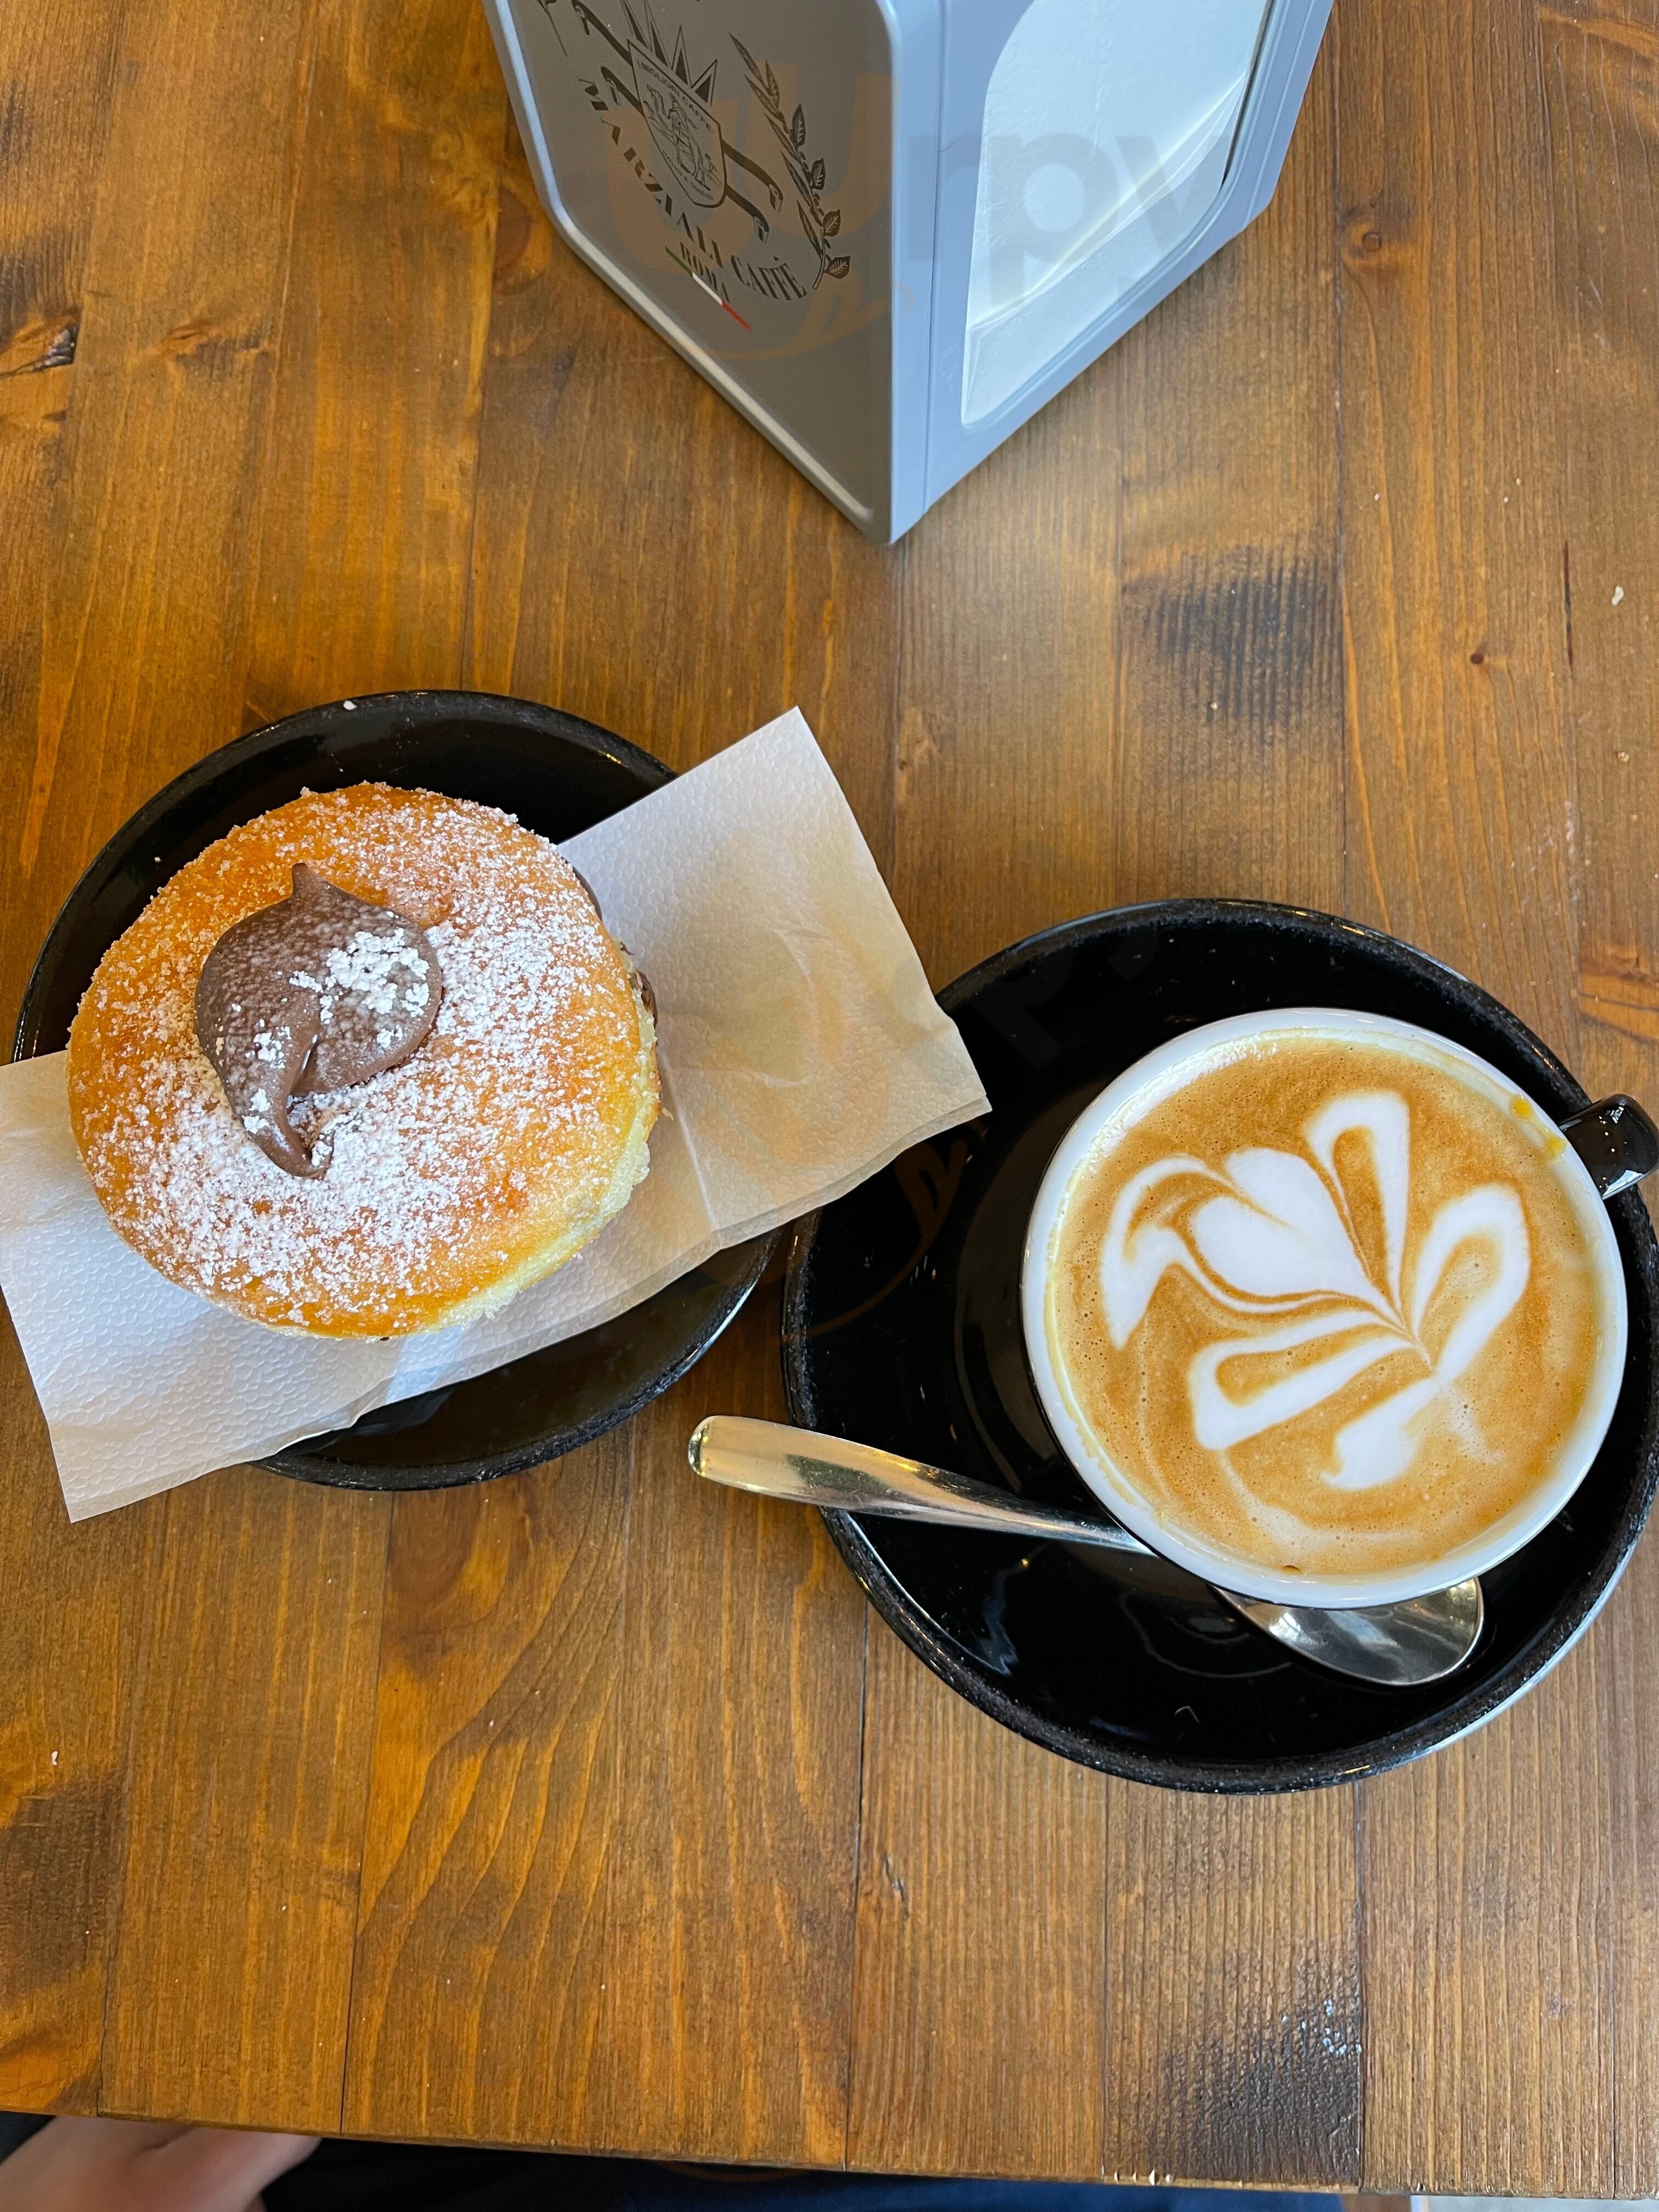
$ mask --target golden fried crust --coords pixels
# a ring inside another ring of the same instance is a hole
[[[368,784],[298,799],[232,831],[172,878],[100,963],[71,1027],[67,1067],[70,1122],[93,1185],[118,1231],[167,1278],[264,1324],[332,1336],[382,1338],[447,1325],[490,1310],[570,1258],[623,1204],[648,1165],[647,1142],[658,1106],[653,1027],[629,962],[605,929],[579,878],[553,847],[496,811],[432,793]],[[331,1153],[325,1176],[303,1180],[277,1168],[241,1129],[194,1035],[193,996],[206,955],[230,924],[286,896],[301,860],[343,890],[400,911],[428,932],[444,976],[444,1000],[433,1032],[406,1062],[359,1085],[296,1105]]]

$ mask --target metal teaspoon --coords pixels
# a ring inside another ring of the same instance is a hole
[[[952,1524],[1149,1556],[1149,1548],[1117,1524],[1023,1501],[965,1477],[863,1444],[766,1421],[733,1416],[711,1416],[698,1425],[687,1445],[690,1465],[699,1476],[726,1486],[832,1510]],[[1304,1657],[1340,1674],[1390,1687],[1420,1686],[1442,1679],[1464,1662],[1479,1640],[1485,1613],[1480,1584],[1474,1578],[1419,1597],[1380,1607],[1334,1610],[1291,1607],[1245,1596],[1212,1585],[1224,1602],[1251,1624]]]

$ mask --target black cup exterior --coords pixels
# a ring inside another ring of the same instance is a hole
[[[796,1231],[787,1280],[783,1359],[791,1416],[796,1422],[925,1459],[1041,1502],[1090,1510],[1091,1497],[1057,1447],[1036,1402],[1019,1322],[1018,1270],[1030,1206],[1051,1155],[1077,1114],[1108,1082],[1174,1035],[1231,1014],[1302,1005],[1355,1006],[1447,1035],[1496,1066],[1560,1124],[1587,1101],[1563,1064],[1506,1008],[1455,972],[1396,939],[1334,916],[1246,902],[1175,901],[1085,918],[1008,948],[946,988],[940,1002],[956,1018],[993,1102],[990,1116],[922,1146]],[[1602,1449],[1570,1504],[1533,1543],[1483,1578],[1488,1626],[1468,1667],[1445,1683],[1406,1692],[1345,1682],[1270,1645],[1179,1570],[1082,1550],[826,1515],[834,1540],[889,1623],[941,1677],[997,1719],[1068,1757],[1138,1780],[1194,1790],[1251,1792],[1316,1786],[1381,1771],[1431,1750],[1487,1720],[1561,1656],[1604,1602],[1645,1520],[1659,1475],[1659,1249],[1639,1194],[1628,1190],[1608,1203],[1625,1272],[1631,1324],[1623,1386]]]

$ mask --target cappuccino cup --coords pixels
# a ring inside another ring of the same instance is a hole
[[[1049,1164],[1028,1226],[1020,1285],[1024,1346],[1041,1404],[1062,1450],[1105,1507],[1153,1550],[1214,1584],[1263,1600],[1340,1608],[1401,1601],[1486,1571],[1526,1544],[1559,1513],[1591,1466],[1612,1417],[1624,1374],[1627,1328],[1625,1273],[1602,1194],[1615,1178],[1591,1170],[1561,1128],[1497,1068],[1446,1037],[1385,1017],[1317,1006],[1242,1015],[1185,1032],[1127,1069],[1079,1114]]]

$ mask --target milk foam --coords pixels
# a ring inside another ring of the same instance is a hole
[[[1072,1177],[1051,1241],[1046,1306],[1051,1356],[1079,1427],[1113,1471],[1163,1519],[1276,1571],[1372,1574],[1443,1555],[1496,1524],[1551,1475],[1576,1428],[1597,1362],[1605,1297],[1577,1198],[1554,1163],[1563,1140],[1504,1087],[1387,1040],[1270,1030],[1185,1069],[1104,1125]]]
[[[1141,1323],[1160,1279],[1179,1267],[1220,1307],[1262,1317],[1317,1304],[1318,1311],[1266,1333],[1221,1337],[1193,1357],[1187,1371],[1195,1440],[1219,1452],[1313,1411],[1366,1371],[1410,1349],[1429,1370],[1421,1380],[1387,1391],[1335,1434],[1336,1462],[1324,1479],[1339,1488],[1359,1489],[1396,1480],[1412,1465],[1421,1434],[1418,1417],[1471,1366],[1524,1293],[1533,1269],[1524,1212],[1514,1186],[1492,1182],[1444,1203],[1433,1216],[1415,1256],[1408,1312],[1401,1284],[1410,1200],[1410,1112],[1404,1097],[1388,1090],[1336,1097],[1306,1124],[1307,1157],[1265,1146],[1232,1152],[1218,1170],[1189,1155],[1164,1158],[1134,1176],[1114,1204],[1099,1261],[1103,1301],[1114,1344],[1121,1350]],[[1352,1133],[1364,1136],[1386,1239],[1382,1279],[1372,1276],[1348,1220],[1334,1157],[1338,1139]],[[1464,1299],[1437,1354],[1422,1340],[1423,1319],[1458,1249],[1469,1240],[1486,1241],[1497,1255],[1497,1273]],[[1340,1340],[1328,1355],[1241,1395],[1222,1384],[1224,1364],[1271,1363],[1276,1355],[1322,1340]],[[1164,1186],[1196,1178],[1218,1189],[1175,1226],[1140,1221],[1149,1200]]]

